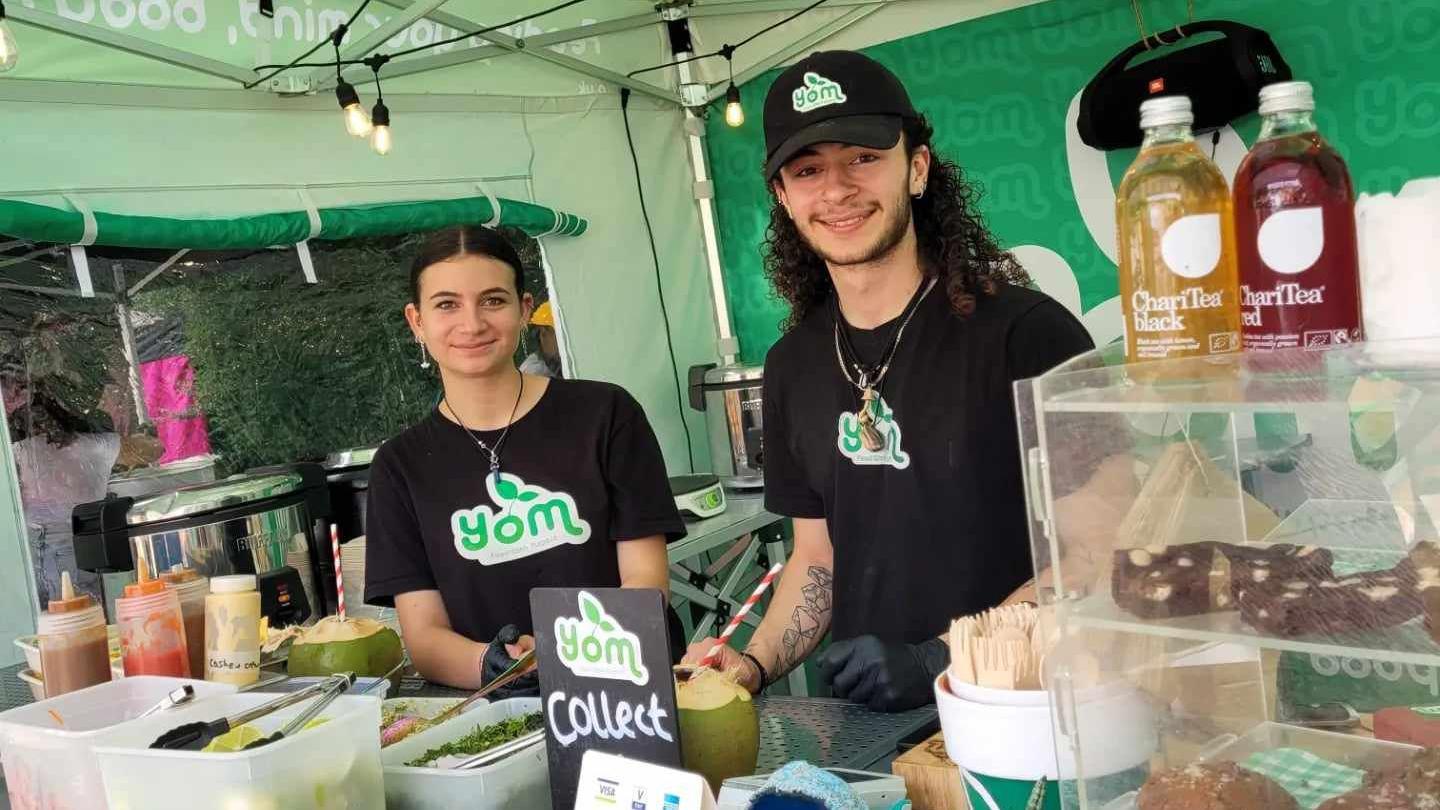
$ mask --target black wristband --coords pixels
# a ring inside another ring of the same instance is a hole
[[[751,662],[756,668],[760,676],[760,685],[757,692],[762,691],[769,685],[769,677],[766,669],[755,656],[747,651],[742,651],[740,655]]]

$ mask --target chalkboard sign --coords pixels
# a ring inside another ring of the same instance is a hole
[[[655,589],[605,589],[539,588],[531,590],[531,608],[541,684],[542,710],[545,718],[553,808],[563,810],[573,807],[584,752],[596,750],[670,767],[682,765],[664,597]]]

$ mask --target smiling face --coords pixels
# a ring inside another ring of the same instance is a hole
[[[406,317],[416,338],[422,341],[443,374],[464,377],[488,377],[512,369],[520,333],[528,319],[532,305],[530,296],[518,294],[515,269],[501,260],[475,255],[462,255],[426,266],[419,278],[419,301],[406,306]]]
[[[774,181],[774,191],[808,245],[832,267],[863,264],[886,258],[913,231],[910,197],[924,190],[931,155],[925,146],[909,153],[903,140],[887,150],[833,143],[818,144],[800,152],[780,169]]]

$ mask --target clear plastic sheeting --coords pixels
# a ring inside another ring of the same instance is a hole
[[[190,251],[178,259],[171,252],[93,247],[95,297],[79,295],[62,245],[11,242],[0,251],[0,384],[28,543],[18,550],[41,607],[59,591],[61,573],[68,572],[80,588],[109,603],[116,583],[77,569],[70,523],[76,505],[104,499],[108,493],[138,497],[269,465],[319,460],[350,447],[372,447],[424,418],[439,399],[438,375],[425,367],[402,314],[409,297],[409,267],[422,233],[401,236],[313,242],[312,248],[319,284],[305,282],[294,250]],[[538,243],[517,229],[505,228],[524,264],[526,289],[554,318],[561,303],[552,299]],[[558,368],[564,346],[544,337],[539,323],[532,325],[517,360],[553,351]],[[132,341],[125,340],[121,318],[128,320]]]

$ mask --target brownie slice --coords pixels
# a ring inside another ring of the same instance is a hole
[[[1119,607],[1140,618],[1166,618],[1196,615],[1234,607],[1229,585],[1230,569],[1228,558],[1218,553],[1218,544],[1211,541],[1172,546],[1156,546],[1116,551],[1112,576],[1112,596]]]
[[[1377,630],[1399,625],[1421,614],[1421,605],[1411,566],[1403,564],[1395,569],[1357,574],[1343,578],[1323,577],[1299,577],[1271,580],[1243,587],[1237,595],[1243,620],[1252,627],[1275,636],[1290,637],[1315,634],[1333,637],[1355,632]]]
[[[1262,547],[1213,542],[1197,542],[1172,546],[1156,546],[1116,551],[1112,577],[1112,594],[1118,606],[1139,618],[1171,618],[1237,609],[1238,593],[1249,585],[1262,585],[1281,579],[1331,576],[1334,555],[1328,550],[1316,547],[1284,544]]]
[[[1434,640],[1440,643],[1440,545],[1432,541],[1423,541],[1416,544],[1409,554],[1408,559],[1415,569],[1418,587],[1425,616],[1425,625]]]
[[[1214,764],[1198,764],[1159,772],[1151,777],[1140,790],[1136,803],[1137,810],[1298,810],[1298,803],[1282,786],[1265,776],[1246,769],[1232,762]]]
[[[1275,579],[1326,578],[1333,576],[1333,553],[1328,549],[1310,545],[1277,544],[1263,547],[1222,544],[1219,549],[1231,560],[1232,574],[1232,599],[1238,601],[1239,592],[1248,586],[1261,585]]]

